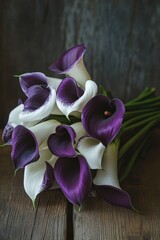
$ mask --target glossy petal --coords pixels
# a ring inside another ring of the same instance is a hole
[[[101,169],[102,167],[102,159],[105,148],[105,146],[103,144],[96,140],[90,137],[83,137],[79,142],[77,148],[81,154],[82,155],[83,155],[88,163],[90,168],[93,169]]]
[[[26,100],[25,105],[24,111],[19,114],[19,116],[20,120],[28,122],[31,121],[41,120],[49,115],[53,110],[55,105],[56,99],[56,94],[55,89],[48,87],[49,88],[45,88],[38,86],[34,86],[30,88],[29,94],[29,98]]]
[[[104,200],[113,205],[120,206],[118,207],[123,207],[127,208],[134,209],[133,205],[132,204],[131,199],[128,193],[122,189],[121,188],[117,188],[113,186],[97,186],[96,189],[98,193]]]
[[[82,89],[80,89],[75,80],[71,78],[65,78],[61,83],[57,91],[57,97],[56,99],[58,108],[68,117],[70,113],[77,111],[81,112],[86,103],[97,94],[97,87],[96,83],[91,80],[86,81],[84,93]]]
[[[50,70],[54,71],[59,74],[64,74],[66,73],[78,63],[85,53],[86,52],[86,48],[84,44],[80,44],[80,45],[75,46],[69,49],[62,54],[59,59],[54,62],[50,67]]]
[[[106,146],[110,143],[111,143],[118,133],[121,127],[124,116],[125,111],[124,104],[118,99],[114,99],[110,101],[108,97],[100,95],[98,95],[91,99],[86,105],[83,109],[82,114],[82,122],[85,129],[90,136],[100,141]]]
[[[94,179],[93,178],[93,182],[98,193],[103,199],[111,204],[123,207],[129,208],[133,208],[129,194],[120,188],[117,171],[117,160],[118,156],[119,140],[116,138],[114,142],[113,142],[109,145],[108,146],[104,153],[102,161],[102,169],[97,171],[97,173]]]
[[[40,156],[39,160],[26,166],[24,172],[24,187],[26,192],[33,202],[35,201],[37,195],[41,192],[49,188],[53,187],[54,183],[55,183],[53,167],[57,158],[53,157],[51,159],[51,155],[50,151],[46,150],[42,150],[41,152],[40,150]]]
[[[11,155],[15,168],[16,169],[23,168],[30,163],[38,160],[39,156],[38,142],[37,141],[33,133],[28,129],[23,126],[19,125],[14,129],[14,130],[12,134],[12,150]]]
[[[76,136],[75,132],[72,127],[71,127],[67,125],[61,125],[56,128],[56,133],[53,134],[49,136],[48,141],[48,145],[51,152],[55,155],[61,157],[74,157],[77,155],[75,150],[74,147],[74,141]]]
[[[92,180],[91,173],[88,165],[84,157],[79,155],[74,158],[59,158],[56,163],[54,169],[55,178],[64,194],[70,202],[77,205],[81,205],[81,204],[85,198],[90,193]]]
[[[50,70],[54,71],[59,74],[66,74],[76,79],[81,86],[83,86],[85,85],[85,81],[91,79],[90,75],[89,74],[84,65],[83,60],[83,55],[85,54],[86,50],[86,48],[84,44],[80,44],[71,48],[62,54],[58,60],[50,66]]]
[[[27,73],[20,75],[19,79],[20,85],[24,93],[28,96],[28,92],[29,88],[35,85],[43,86],[47,86],[47,78],[43,73],[39,72],[33,72],[31,73]]]

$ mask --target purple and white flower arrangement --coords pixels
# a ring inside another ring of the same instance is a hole
[[[126,179],[136,160],[145,149],[149,140],[152,130],[160,124],[160,97],[155,95],[155,88],[146,89],[136,98],[131,101],[124,104],[120,99],[114,98],[102,87],[97,85],[91,78],[84,64],[83,58],[86,51],[84,43],[71,48],[65,52],[50,66],[50,70],[60,74],[67,75],[63,78],[51,78],[40,72],[25,73],[19,76],[19,80],[20,86],[26,97],[26,101],[22,102],[10,112],[7,125],[4,129],[2,138],[7,145],[12,145],[11,156],[16,171],[20,169],[24,169],[24,189],[34,204],[38,194],[48,189],[61,189],[67,199],[73,204],[82,207],[84,200],[88,197],[93,197],[95,192],[106,201],[111,204],[123,207],[134,209],[129,194],[121,188],[120,182]]]

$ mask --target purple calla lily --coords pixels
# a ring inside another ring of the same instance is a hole
[[[36,85],[46,87],[48,85],[47,82],[47,78],[43,73],[39,72],[33,72],[31,73],[27,73],[20,75],[19,80],[21,88],[26,95],[28,96],[28,92],[30,88],[31,87]]]
[[[52,78],[50,78],[39,72],[35,72],[31,73],[28,73],[20,75],[19,79],[21,87],[23,91],[27,97],[27,99],[24,103],[24,108],[22,112],[19,115],[20,120],[23,121],[28,122],[40,120],[43,118],[47,117],[53,110],[55,106],[56,102],[56,91],[58,86],[61,81],[60,79]]]
[[[3,131],[2,138],[5,143],[11,144],[12,142],[12,133],[14,128],[11,124],[7,124],[4,129]]]
[[[76,205],[81,205],[86,196],[90,193],[92,181],[92,178],[90,170],[85,158],[83,156],[79,155],[73,158],[59,158],[55,164],[54,171],[55,178],[61,189],[64,194],[70,202]]]
[[[83,55],[85,54],[86,50],[86,48],[84,44],[80,44],[71,48],[63,53],[58,60],[57,60],[51,65],[49,69],[59,74],[66,74],[71,77],[75,78],[81,86],[83,86],[85,85],[85,81],[91,79],[91,78],[84,65],[83,60]]]
[[[97,87],[96,83],[91,80],[86,81],[85,85],[85,89],[84,91],[80,88],[74,78],[65,78],[60,84],[57,90],[57,95],[56,100],[58,108],[68,117],[69,114],[73,112],[77,111],[81,112],[86,103],[97,94]]]
[[[97,95],[88,102],[83,109],[82,114],[82,123],[84,128],[89,135],[94,138],[100,141],[106,146],[110,143],[111,143],[118,133],[121,127],[124,116],[125,110],[124,104],[118,99],[116,99],[110,100],[107,96]]]
[[[38,160],[39,156],[38,142],[37,141],[33,133],[28,129],[23,126],[19,125],[13,130],[12,137],[12,150],[11,155],[15,168],[16,169],[23,168],[30,163]]]
[[[48,141],[48,146],[51,152],[55,155],[61,157],[75,157],[77,154],[74,148],[74,141],[76,137],[76,134],[73,128],[67,125],[61,125],[56,128],[56,133],[53,134],[49,136]]]
[[[120,206],[118,207],[123,207],[127,208],[134,209],[134,208],[131,202],[131,199],[128,193],[122,189],[121,188],[117,188],[113,186],[110,186],[103,185],[99,186],[95,186],[95,188],[97,192],[100,196],[101,197],[107,202],[113,205]]]

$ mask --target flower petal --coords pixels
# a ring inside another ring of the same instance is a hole
[[[90,137],[83,137],[79,142],[77,148],[81,154],[82,155],[83,155],[88,163],[90,168],[93,169],[101,169],[102,167],[101,163],[102,161],[103,154],[105,149],[105,146],[101,143],[94,139]]]
[[[50,135],[50,134],[55,133],[55,130],[58,125],[60,125],[60,123],[58,121],[54,120],[47,120],[49,121],[45,121],[34,126],[29,128],[29,130],[33,133],[37,140],[39,146],[41,146],[41,143],[42,145],[45,140],[46,144],[47,146],[47,140]]]
[[[77,205],[81,205],[86,196],[90,193],[92,180],[91,173],[88,165],[84,157],[79,155],[74,158],[59,158],[56,163],[54,169],[55,178],[60,187],[64,194],[70,202]]]
[[[3,131],[2,138],[5,143],[11,144],[12,142],[12,133],[14,129],[14,128],[11,124],[7,124],[4,129]]]
[[[38,143],[33,133],[28,129],[23,126],[19,125],[13,130],[12,137],[12,150],[11,155],[15,168],[16,169],[23,168],[28,164],[32,162],[37,161],[39,157],[39,154]]]
[[[53,134],[49,136],[48,141],[48,145],[51,152],[55,155],[61,157],[73,157],[77,155],[77,154],[74,148],[74,141],[76,136],[75,132],[72,127],[71,127],[67,125],[61,125],[56,128],[56,133]]]
[[[100,95],[98,95],[91,99],[86,105],[83,109],[82,114],[82,122],[85,129],[90,136],[100,141],[106,146],[115,138],[119,131],[121,127],[124,116],[125,111],[124,104],[118,99],[114,99],[110,101],[108,97]]]
[[[84,65],[83,60],[83,55],[85,54],[86,50],[86,48],[84,44],[80,44],[80,45],[75,46],[64,52],[56,62],[51,65],[49,69],[59,74],[66,74],[76,79],[80,85],[84,86],[85,85],[85,81],[91,79],[90,75],[89,74]]]
[[[29,88],[35,85],[43,86],[47,86],[47,78],[43,73],[39,72],[33,72],[31,73],[27,73],[20,75],[19,79],[20,85],[23,91],[26,95],[27,96],[28,96],[28,92]]]
[[[80,89],[75,80],[71,78],[65,78],[61,84],[60,84],[58,89],[57,92],[57,97],[56,99],[58,108],[68,117],[70,113],[77,111],[81,112],[86,103],[93,97],[96,95],[97,91],[97,87],[96,83],[91,80],[86,81],[84,93],[82,89]],[[70,94],[67,93],[70,92]]]
[[[42,150],[41,152],[40,150],[40,156],[39,160],[33,163],[28,164],[25,168],[24,173],[24,187],[26,192],[33,202],[35,201],[37,195],[41,192],[53,186],[55,181],[54,177],[54,173],[53,166],[56,159],[54,158],[53,160],[53,157],[51,162],[50,157],[51,159],[51,155],[50,151],[46,150]]]
[[[20,120],[28,122],[32,121],[41,120],[46,117],[53,111],[55,104],[56,98],[56,94],[55,89],[49,87],[46,89],[43,88],[39,86],[33,86],[29,92],[30,97],[28,99],[25,104],[25,106],[24,111],[19,114],[19,116]]]
[[[119,140],[117,137],[112,143],[108,145],[107,149],[105,150],[104,155],[102,161],[102,167],[103,169],[97,171],[97,173],[94,179],[93,180],[94,185],[95,183],[95,188],[98,193],[103,199],[111,204],[123,207],[129,208],[133,208],[130,197],[128,193],[121,189],[119,184],[117,170],[118,149],[119,147]]]
[[[98,193],[104,200],[113,205],[120,206],[118,207],[123,207],[133,209],[135,210],[132,204],[131,199],[128,193],[122,189],[121,188],[117,188],[113,186],[97,186],[96,189]]]
[[[75,139],[76,143],[78,143],[79,139],[85,136],[87,136],[87,134],[84,128],[83,127],[83,126],[81,122],[77,122],[71,125],[71,126],[74,130],[76,134],[76,138]]]
[[[85,53],[86,52],[86,48],[84,44],[80,44],[80,45],[75,46],[69,49],[62,54],[59,59],[55,61],[56,62],[52,64],[49,69],[56,72],[56,73],[60,74],[64,74],[68,72],[71,68],[78,63]]]

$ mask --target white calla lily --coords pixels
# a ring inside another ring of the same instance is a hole
[[[119,182],[118,180],[117,167],[118,149],[119,145],[119,141],[120,140],[116,139],[110,144],[109,144],[104,153],[102,161],[102,169],[98,170],[96,175],[94,179],[93,178],[93,183],[96,185],[106,185],[121,189],[120,188]]]
[[[71,126],[74,130],[76,134],[75,142],[76,141],[77,143],[79,139],[87,135],[87,134],[84,128],[83,127],[82,123],[80,122],[78,122],[71,125]]]
[[[53,110],[55,106],[56,98],[56,93],[55,89],[54,89],[49,86],[50,92],[49,98],[46,101],[42,106],[33,111],[26,110],[21,112],[19,115],[19,119],[22,121],[28,122],[33,121],[40,120],[48,116]]]
[[[52,179],[52,170],[57,159],[57,157],[51,154],[51,153],[48,149],[44,149],[40,151],[40,157],[38,161],[29,164],[25,167],[24,174],[24,188],[27,194],[27,195],[32,199],[33,205],[38,194],[48,188],[53,187],[54,183],[53,182],[54,175]],[[51,183],[48,184],[51,184],[47,186],[45,177],[46,178],[48,178],[48,180],[51,180]],[[48,171],[51,171],[51,173],[49,172],[47,172],[47,167],[46,162],[50,163]],[[49,179],[50,174],[51,175],[51,179]]]
[[[79,151],[85,158],[88,163],[90,168],[93,169],[101,169],[102,167],[102,158],[105,150],[105,146],[100,142],[90,137],[83,137],[79,142],[77,148]]]
[[[49,77],[47,75],[47,83],[49,87],[50,85],[53,89],[57,90],[58,87],[62,80],[63,79]]]
[[[58,98],[56,98],[57,105],[59,109],[63,112],[66,117],[68,118],[69,114],[70,114],[77,111],[80,112],[81,112],[86,103],[97,94],[98,89],[97,85],[94,81],[90,80],[87,80],[85,84],[85,89],[83,95],[80,97],[75,101],[70,104],[65,104],[62,99]]]
[[[38,144],[41,147],[39,148],[44,148],[47,144],[47,140],[49,136],[50,135],[55,132],[56,127],[61,124],[58,121],[54,120],[50,120],[43,122],[36,125],[32,127],[28,128],[35,136],[37,140]]]
[[[22,122],[20,118],[19,119],[19,115],[23,110],[24,106],[25,105],[21,104],[19,105],[12,110],[9,115],[8,122],[8,123],[14,127],[18,125],[18,124],[22,124]]]
[[[74,67],[70,69],[67,73],[67,75],[75,79],[83,89],[87,80],[91,79],[91,78],[84,64],[83,57],[78,63],[74,65]]]

